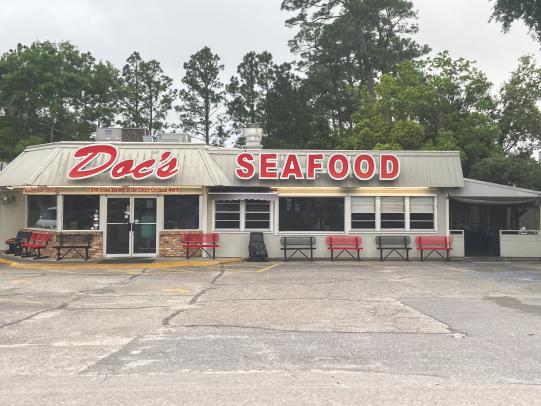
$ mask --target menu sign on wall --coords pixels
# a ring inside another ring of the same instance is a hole
[[[277,153],[260,153],[257,160],[254,154],[246,152],[238,155],[236,161],[236,168],[235,172],[238,179],[245,180],[256,178],[262,180],[316,180],[319,173],[327,173],[330,178],[337,181],[345,180],[352,175],[360,181],[367,181],[373,179],[378,173],[380,181],[391,181],[397,179],[400,173],[400,162],[397,156],[393,154],[383,153],[377,156],[367,153],[362,153],[352,157],[341,153],[335,153],[326,157],[324,153],[311,153],[303,154],[305,165],[301,167],[301,159],[298,153],[287,154],[283,160]]]

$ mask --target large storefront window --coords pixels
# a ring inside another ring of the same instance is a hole
[[[376,214],[375,197],[352,197],[352,219],[351,226],[353,230],[376,230]]]
[[[99,209],[100,197],[98,196],[84,195],[65,195],[63,198],[63,230],[99,230]]]
[[[27,201],[27,226],[31,228],[56,229],[57,225],[57,195],[36,195],[34,196],[28,196]]]
[[[344,231],[344,198],[280,198],[279,209],[279,231],[306,232],[320,231],[327,232]]]
[[[381,229],[405,229],[405,201],[404,197],[381,197]]]
[[[199,196],[164,196],[164,228],[169,230],[174,229],[182,230],[195,229],[199,229]]]
[[[410,228],[413,230],[434,230],[434,199],[431,197],[410,197]]]

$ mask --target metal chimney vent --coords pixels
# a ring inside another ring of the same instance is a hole
[[[251,149],[262,149],[263,130],[258,123],[252,123],[249,127],[245,128],[243,134],[246,140],[246,148]]]

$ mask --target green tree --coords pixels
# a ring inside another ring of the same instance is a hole
[[[96,71],[100,69],[90,53],[82,53],[73,45],[68,42],[55,43],[49,42],[36,42],[28,46],[19,45],[14,49],[3,54],[0,58],[0,106],[6,115],[0,118],[0,158],[9,160],[28,145],[61,140],[86,140],[95,128],[100,117],[104,117],[104,111],[97,112],[97,104],[89,100],[100,92],[96,80]],[[110,118],[115,112],[105,114]]]
[[[286,22],[289,26],[299,26],[299,31],[291,42],[292,50],[309,55],[314,59],[337,46],[349,52],[344,56],[348,62],[355,62],[362,81],[370,94],[374,94],[374,90],[377,74],[391,71],[399,61],[414,58],[428,52],[428,48],[418,45],[410,36],[418,31],[416,23],[417,14],[411,1],[401,0],[282,0],[282,10],[298,13]],[[320,44],[319,39],[329,35],[332,40],[326,39]]]
[[[102,127],[112,126],[119,112],[119,95],[122,90],[120,72],[109,62],[103,62],[101,61],[85,67],[85,77],[86,81],[83,91],[80,109],[81,117],[88,123],[92,130]]]
[[[293,73],[291,65],[286,63],[277,67],[275,71],[275,78],[267,95],[267,133],[263,140],[264,148],[298,148],[302,149],[311,148],[328,148],[332,146],[332,141],[330,137],[330,129],[325,118],[316,111],[310,102],[310,92],[303,81]]]
[[[145,61],[141,58],[138,52],[134,52],[127,60],[122,72],[123,86],[121,101],[121,110],[122,118],[120,122],[123,126],[134,127],[144,127],[153,135],[167,126],[166,120],[168,112],[172,109],[172,104],[177,92],[172,88],[172,79],[164,74],[159,62],[155,60]]]
[[[227,103],[227,112],[235,132],[238,133],[246,126],[253,123],[260,123],[266,132],[266,98],[273,80],[275,67],[271,54],[267,52],[257,53],[252,51],[246,54],[237,68],[237,75],[232,77],[226,88],[228,96]]]
[[[475,67],[472,63],[462,59],[452,60],[446,52],[424,62],[404,62],[398,66],[396,74],[384,74],[375,89],[375,97],[366,96],[358,112],[354,115],[355,127],[352,136],[345,140],[344,145],[350,148],[369,149],[375,148],[460,150],[462,154],[464,171],[467,175],[471,167],[478,161],[490,156],[497,148],[496,142],[499,136],[499,129],[493,117],[495,102],[491,95],[491,85],[484,74]]]
[[[143,106],[142,97],[143,91],[141,66],[144,62],[139,53],[135,51],[128,58],[122,70],[122,95],[120,101],[122,119],[121,124],[125,126],[138,127],[145,127],[145,122],[143,115]]]
[[[516,186],[536,190],[541,190],[541,165],[528,154],[514,154],[506,155],[499,153],[483,159],[477,162],[471,170],[470,177],[485,181],[512,186]]]
[[[523,21],[529,29],[532,35],[539,41],[541,41],[541,3],[537,0],[494,0],[494,8],[492,18],[501,23],[505,32],[508,32],[512,24],[517,20]]]
[[[224,145],[227,134],[222,121],[218,115],[224,99],[223,84],[219,77],[224,68],[220,61],[219,56],[213,53],[210,48],[205,47],[191,56],[190,60],[183,65],[185,72],[183,79],[184,88],[179,91],[180,105],[175,108],[179,114],[182,128],[186,131],[202,137],[209,146],[213,140],[216,145]],[[216,134],[212,136],[215,128]]]
[[[541,113],[539,106],[541,99],[541,70],[530,55],[520,59],[519,66],[511,75],[510,79],[503,85],[500,91],[499,104],[497,115],[498,125],[500,129],[499,146],[506,152],[513,152],[522,151],[531,153],[534,145],[541,140]]]

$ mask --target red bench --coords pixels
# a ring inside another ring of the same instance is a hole
[[[416,239],[417,250],[419,250],[421,254],[421,260],[423,261],[427,258],[433,253],[437,253],[440,257],[449,261],[450,259],[450,252],[452,249],[452,236],[417,236]],[[429,251],[428,255],[424,255],[424,251]],[[442,251],[446,251],[446,256],[442,255]]]
[[[186,251],[186,260],[192,257],[199,251],[203,251],[208,255],[215,259],[215,252],[216,248],[219,248],[218,241],[219,243],[219,234],[215,233],[187,233],[182,235],[182,240],[183,246]],[[212,249],[212,254],[207,250]],[[191,254],[189,251],[193,250]]]
[[[328,236],[326,240],[329,249],[331,253],[331,260],[338,258],[341,254],[345,252],[349,254],[353,259],[360,261],[360,251],[363,250],[362,245],[362,238],[359,236]],[[334,251],[340,251],[338,255],[334,256]],[[353,252],[357,253],[356,258]]]
[[[33,257],[34,260],[39,259],[48,258],[48,256],[41,256],[41,250],[46,248],[50,239],[50,234],[37,232],[32,232],[28,242],[21,244],[21,248],[25,249],[25,253],[21,257]]]

